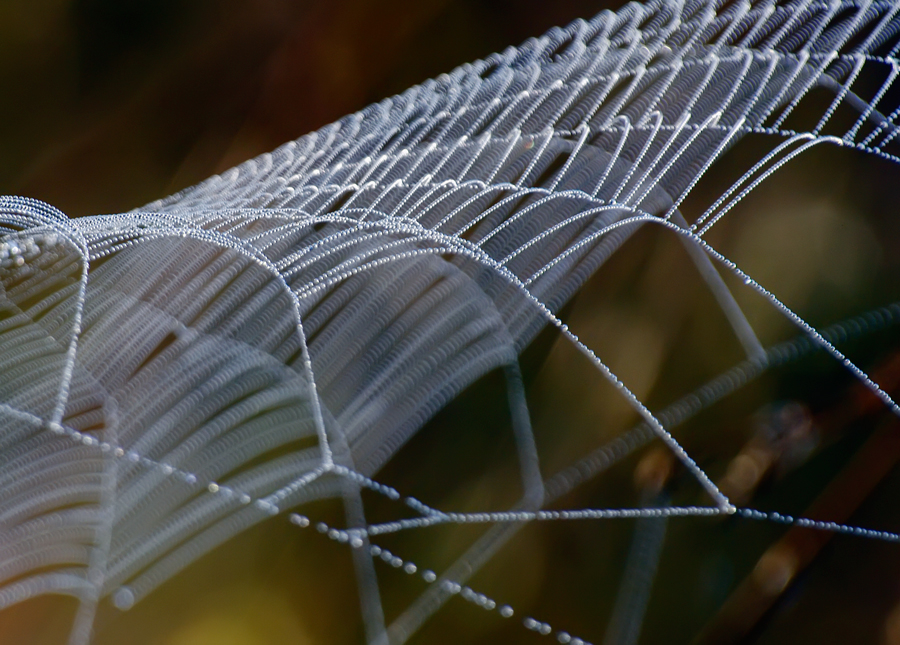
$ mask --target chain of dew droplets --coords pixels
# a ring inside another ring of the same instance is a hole
[[[572,511],[503,512],[495,513],[446,513],[436,510],[413,497],[402,497],[399,491],[345,467],[336,465],[328,470],[395,501],[402,500],[407,506],[427,514],[415,525],[422,527],[444,522],[461,523],[549,521],[584,519],[598,519],[701,515],[712,516],[725,514],[716,507],[681,507],[637,509],[583,509]],[[263,498],[254,498],[247,493],[213,481],[203,481],[195,474],[162,462],[157,462],[138,453],[95,438],[89,435],[53,422],[44,425],[54,434],[66,436],[73,441],[130,462],[158,470],[166,477],[176,477],[187,485],[205,485],[209,494],[222,495],[243,505],[253,504],[256,509],[268,515],[278,515],[282,509]],[[792,516],[775,512],[763,512],[748,508],[740,508],[735,512],[740,517],[900,543],[900,534]],[[496,611],[503,619],[515,616],[515,610],[508,604],[501,605],[486,595],[450,579],[439,579],[442,589],[488,611]],[[361,537],[387,532],[393,523],[364,529],[343,530],[319,521],[316,525],[318,532],[337,542],[349,544],[350,548],[362,548],[365,543]],[[560,644],[586,645],[590,643],[563,630],[555,630],[549,623],[527,616],[522,619],[522,627],[543,635],[555,634]],[[416,564],[374,544],[369,545],[369,555],[411,575],[420,571]],[[122,609],[129,609],[134,599],[126,585],[113,594],[114,605]],[[288,518],[294,525],[304,529],[312,523],[305,515],[291,513]],[[437,574],[427,568],[420,576],[427,584],[439,582]],[[36,417],[3,405],[4,409],[32,422],[41,422]]]
[[[255,508],[269,515],[278,515],[281,509],[262,498],[254,498],[248,494],[213,481],[204,482],[195,474],[164,463],[157,462],[131,450],[127,450],[108,442],[100,441],[88,434],[52,422],[45,425],[54,434],[65,436],[79,444],[97,448],[102,452],[148,468],[158,469],[167,477],[175,477],[189,485],[205,485],[208,493],[232,498],[237,494],[239,503],[246,505],[253,503]],[[500,605],[489,597],[455,581],[442,579],[441,584],[443,590],[452,595],[458,595],[465,600],[488,611],[496,611],[502,618],[510,618],[516,613],[509,604]],[[330,471],[394,500],[400,499],[400,494],[396,489],[382,484],[342,466],[333,466]],[[353,548],[360,548],[365,544],[356,532],[333,528],[319,521],[316,525],[317,531],[340,543],[347,543]],[[396,568],[401,568],[409,575],[415,574],[419,569],[413,562],[403,559],[376,545],[370,545],[369,552],[372,558],[378,558]],[[133,595],[126,585],[113,592],[113,602],[119,609],[128,609],[134,602]],[[547,636],[555,631],[549,624],[526,616],[522,622],[523,627]],[[587,641],[560,630],[555,632],[558,643],[574,645],[592,645]],[[307,516],[291,513],[288,518],[296,527],[305,528],[311,524]],[[438,582],[438,576],[432,570],[423,570],[420,577],[428,584]],[[408,497],[404,500],[410,507],[426,509],[436,512],[414,498]],[[33,416],[4,405],[4,409],[30,421],[36,421]]]
[[[714,516],[726,514],[716,507],[682,507],[627,509],[583,509],[571,511],[504,512],[488,513],[447,513],[436,510],[411,496],[404,497],[394,488],[383,484],[345,467],[335,466],[331,470],[335,475],[349,479],[394,501],[402,500],[408,506],[430,514],[417,525],[423,527],[443,522],[464,523],[549,521],[651,517]],[[167,477],[175,477],[189,485],[204,485],[209,493],[236,499],[242,505],[253,504],[256,509],[271,516],[279,514],[282,509],[262,498],[255,498],[244,492],[212,481],[204,482],[195,474],[151,459],[59,424],[48,423],[47,428],[55,434],[66,436],[77,443],[96,448],[117,458],[158,470]],[[772,512],[764,512],[749,508],[738,508],[735,513],[739,517],[893,542],[900,542],[900,534]],[[340,543],[347,543],[354,549],[365,545],[361,537],[389,532],[391,524],[348,530],[333,528],[321,521],[315,524],[319,532]],[[452,580],[442,580],[443,589],[487,610],[496,610],[503,618],[514,616],[514,610],[508,605],[499,606],[494,600]],[[370,545],[370,555],[412,575],[419,571],[417,565],[375,545]],[[548,623],[527,617],[522,620],[524,628],[546,635],[554,631]],[[128,588],[123,585],[114,596],[114,603],[122,609],[130,608]],[[564,631],[557,631],[559,643],[591,644]],[[306,516],[292,513],[288,516],[292,524],[304,528],[311,524]],[[426,570],[420,575],[429,585],[439,580],[433,571]],[[33,422],[32,415],[2,406]]]
[[[55,434],[66,436],[76,442],[142,466],[157,469],[165,476],[177,477],[189,486],[203,483],[211,494],[220,494],[228,498],[235,497],[242,505],[253,503],[259,510],[271,515],[278,514],[282,509],[263,498],[255,499],[249,494],[211,480],[202,483],[197,475],[166,463],[156,461],[112,443],[98,440],[88,433],[83,433],[59,423],[45,422],[37,416],[0,403],[0,409],[29,423],[42,425]],[[559,512],[555,515],[548,511],[525,514],[511,512],[487,514],[483,513],[458,514],[446,513],[433,508],[412,496],[403,496],[395,489],[346,467],[335,464],[328,468],[321,469],[322,474],[329,472],[342,477],[395,501],[402,500],[406,505],[422,514],[423,520],[446,521],[452,518],[456,522],[474,521],[528,521],[532,519],[576,519],[578,513],[591,510]],[[894,303],[821,330],[820,335],[831,343],[844,341],[868,332],[876,331],[892,323],[900,314],[900,304]],[[779,363],[796,358],[810,348],[811,340],[803,335],[794,340],[774,347],[780,359],[772,362]],[[814,526],[824,530],[859,531],[863,534],[896,541],[897,535],[889,532],[871,531],[849,526],[818,522]],[[750,509],[740,509],[742,515],[755,519],[766,519],[783,523],[784,516],[777,513],[761,515]],[[595,509],[601,516],[589,513],[583,517],[615,517],[616,510]],[[622,516],[639,516],[628,510],[621,510]],[[700,510],[718,510],[713,507],[696,507]],[[797,352],[787,350],[797,344]],[[692,514],[676,511],[670,514]],[[493,516],[498,519],[490,520],[485,516]],[[791,356],[780,356],[787,353]]]
[[[713,507],[674,507],[658,509],[583,509],[568,511],[543,511],[529,512],[513,511],[489,513],[446,513],[435,509],[411,496],[404,497],[395,489],[346,467],[334,464],[330,467],[316,469],[317,474],[309,478],[307,484],[323,473],[330,472],[395,501],[402,501],[405,505],[421,513],[423,517],[359,529],[343,530],[330,527],[323,523],[316,524],[320,532],[335,540],[357,548],[365,544],[360,536],[378,535],[402,528],[424,527],[442,523],[526,522],[533,521],[705,515],[710,516],[723,514],[723,510]],[[220,495],[244,505],[252,504],[258,511],[271,515],[278,515],[282,510],[266,498],[255,498],[247,493],[211,480],[206,481],[197,475],[163,462],[157,462],[138,453],[54,422],[46,422],[33,415],[0,403],[0,408],[25,421],[44,426],[55,434],[65,436],[79,444],[97,449],[114,457],[160,471],[165,477],[174,477],[190,486],[203,485],[210,494]],[[739,517],[893,542],[900,542],[900,534],[889,532],[747,508],[739,508],[735,511]],[[890,305],[822,331],[825,337],[842,340],[889,324],[895,313],[897,305]],[[515,612],[507,605],[498,607],[496,602],[466,586],[450,580],[441,580],[444,590],[488,610],[497,609],[502,617],[511,617]],[[415,573],[419,569],[416,565],[372,544],[370,554],[409,574]],[[526,616],[521,623],[525,628],[545,635],[554,632],[549,624]],[[114,604],[123,609],[130,607],[128,587],[123,585],[113,595]],[[556,635],[560,643],[586,643],[559,630]],[[310,522],[305,516],[290,514],[292,524],[304,527]],[[433,572],[425,571],[421,575],[427,583],[439,580]],[[809,339],[801,336],[798,343],[808,345]]]
[[[411,576],[420,572],[420,578],[429,585],[439,583],[442,590],[449,595],[456,595],[468,602],[488,611],[495,612],[503,618],[512,618],[517,612],[508,604],[501,604],[485,594],[477,592],[469,586],[444,578],[439,578],[435,572],[429,569],[421,570],[414,562],[402,558],[388,550],[371,543],[367,550],[374,560],[381,560],[395,569],[399,569]],[[523,627],[543,635],[555,634],[557,641],[562,644],[577,645],[591,645],[591,643],[562,630],[555,630],[549,623],[527,616],[521,621]],[[349,531],[332,527],[324,522],[316,522],[315,527],[318,532],[339,543],[344,543],[355,549],[363,548],[365,544],[355,531]],[[291,512],[289,519],[292,524],[301,528],[308,528],[313,522],[306,516]]]
[[[325,471],[357,483],[394,501],[402,500],[405,505],[429,514],[425,517],[344,531],[349,536],[385,534],[397,527],[410,528],[423,527],[441,523],[487,523],[659,517],[710,516],[729,514],[716,507],[697,506],[623,509],[593,509],[456,513],[440,511],[429,506],[412,496],[403,496],[394,488],[383,484],[343,466],[336,466]],[[252,504],[260,511],[270,515],[278,515],[282,509],[260,497],[255,498],[247,493],[211,480],[203,481],[195,474],[162,462],[158,462],[130,450],[98,440],[90,435],[59,424],[48,423],[47,428],[55,434],[66,436],[77,443],[96,448],[117,458],[158,470],[166,477],[176,477],[185,484],[205,486],[208,493],[236,499],[242,505]],[[734,513],[747,519],[762,520],[895,542],[900,542],[900,534],[888,531],[868,529],[845,524],[815,520],[772,512],[763,512],[748,508],[738,508]],[[17,416],[31,419],[32,415],[19,412]],[[8,411],[13,411],[7,406],[1,406]]]

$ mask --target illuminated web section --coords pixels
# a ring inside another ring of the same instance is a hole
[[[402,643],[455,594],[509,619],[515,610],[466,586],[467,580],[527,522],[731,514],[897,541],[898,535],[737,508],[671,434],[681,423],[774,366],[819,349],[836,359],[896,414],[900,411],[891,396],[836,348],[835,339],[860,328],[888,328],[900,313],[895,304],[820,333],[705,240],[708,232],[746,196],[783,165],[821,143],[847,147],[897,162],[897,107],[890,92],[897,73],[898,3],[653,3],[600,14],[422,84],[194,187],[130,213],[73,220],[39,202],[14,197],[0,200],[0,253],[0,419],[0,524],[0,608],[46,593],[73,594],[81,603],[69,642],[88,643],[97,603],[107,596],[125,610],[203,554],[256,523],[314,500],[341,497],[347,526],[313,525],[353,549],[368,642]],[[659,227],[682,241],[748,357],[742,364],[664,411],[653,413],[557,315],[588,279],[642,225]],[[437,508],[376,481],[378,472],[423,425],[470,384],[498,368],[504,374],[523,493],[517,505],[502,512],[460,513]],[[551,324],[621,393],[642,424],[557,474],[543,474],[519,364],[520,353]],[[552,510],[554,501],[654,439],[661,441],[705,492],[703,505]],[[438,575],[377,546],[375,536],[450,523],[490,525],[457,562]],[[683,215],[681,205],[717,159],[747,134],[765,135],[770,147],[698,217]],[[725,282],[733,274],[799,327],[800,341],[763,347]],[[386,625],[373,557],[432,583],[393,623]],[[653,574],[635,570],[622,624],[611,623],[609,637],[630,640]],[[379,524],[367,523],[364,489],[403,503],[417,515]],[[523,626],[567,643],[581,640],[557,627],[525,616]],[[657,552],[665,534],[657,522],[641,533],[640,552]],[[311,520],[294,513],[292,522],[307,527]]]

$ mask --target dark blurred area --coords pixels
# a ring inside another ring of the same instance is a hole
[[[129,210],[183,188],[438,74],[609,6],[595,0],[3,0],[0,11],[0,193],[38,197],[73,217]],[[740,519],[670,519],[641,643],[900,643],[900,545],[839,534],[821,542],[778,525]],[[900,431],[897,422],[822,353],[772,371],[685,425],[675,434],[713,479],[742,505],[803,515],[811,509],[833,520],[897,532],[900,446],[882,435]],[[772,178],[711,231],[709,241],[818,328],[900,298],[900,233],[896,218],[898,168],[883,161],[821,146]],[[126,614],[104,605],[97,621],[97,644],[242,645],[364,642],[349,549],[295,528],[279,516],[206,556]],[[658,230],[641,230],[588,284],[562,317],[655,412],[742,360],[741,348],[680,244]],[[614,605],[635,525],[633,521],[529,524],[471,581],[472,586],[600,645]],[[517,500],[517,473],[501,378],[492,373],[439,415],[395,457],[378,479],[445,509],[502,511]],[[535,432],[546,478],[632,427],[637,417],[592,365],[552,332],[542,335],[524,358]],[[634,507],[662,495],[676,504],[708,504],[695,482],[666,458],[657,442],[560,500],[556,508]],[[541,643],[548,638],[454,598],[410,643]],[[74,612],[75,601],[41,598],[0,613],[0,643],[63,643]],[[449,526],[385,537],[384,545],[438,570],[452,562],[485,528]],[[847,354],[895,395],[900,393],[897,329],[889,327],[850,342]],[[717,163],[683,209],[694,220],[766,147],[750,137]],[[770,304],[729,276],[736,298],[767,347],[799,333]],[[380,578],[388,622],[422,591],[423,582],[381,567]],[[341,524],[341,507],[337,501],[303,511]],[[398,511],[366,497],[371,522],[394,518]],[[756,583],[764,597],[745,591]]]

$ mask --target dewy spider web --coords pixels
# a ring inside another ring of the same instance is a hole
[[[605,632],[607,642],[636,643],[668,517],[730,515],[895,542],[897,533],[737,506],[672,433],[687,420],[769,370],[816,350],[835,360],[896,416],[900,411],[891,394],[837,348],[847,337],[891,328],[900,314],[895,303],[819,332],[714,246],[709,236],[735,206],[784,165],[823,143],[898,162],[896,76],[900,2],[651,3],[600,14],[425,83],[189,189],[130,213],[73,219],[34,199],[0,199],[2,314],[0,318],[0,523],[0,609],[45,594],[69,594],[80,601],[69,642],[89,643],[99,602],[126,610],[208,551],[270,516],[285,513],[297,527],[313,526],[352,550],[367,641],[404,643],[455,594],[565,644],[583,639],[468,586],[470,579],[525,526],[537,523],[640,518],[622,594]],[[559,311],[641,227],[657,229],[683,244],[746,355],[744,362],[669,407],[654,413],[561,318]],[[379,481],[379,472],[434,415],[475,381],[497,369],[504,376],[521,499],[506,509],[456,513]],[[534,432],[520,356],[548,325],[589,361],[637,415],[640,424],[548,476]],[[628,508],[558,506],[558,500],[652,441],[658,441],[702,490],[685,506],[659,495]],[[488,524],[487,528],[439,575],[373,542],[382,536],[448,525]],[[682,209],[708,170],[746,135],[761,135],[769,146],[726,191],[696,212]],[[765,348],[728,285],[734,276],[797,327],[800,338]],[[373,557],[433,583],[388,622]],[[343,501],[345,526],[288,511],[335,496]],[[392,501],[396,517],[368,522],[368,492]]]

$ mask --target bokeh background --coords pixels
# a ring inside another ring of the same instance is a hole
[[[0,194],[22,194],[49,202],[73,217],[127,210],[181,189],[455,66],[619,3],[572,0],[3,0],[0,4]],[[732,519],[671,519],[640,642],[900,643],[900,545]],[[832,361],[814,353],[747,386],[676,431],[690,453],[745,505],[894,531],[900,530],[899,425]],[[900,169],[857,153],[821,147],[787,167],[752,195],[710,234],[710,241],[817,327],[900,299],[900,231],[896,209]],[[204,558],[126,614],[103,605],[95,633],[97,644],[231,645],[364,642],[349,550],[278,518],[265,522]],[[652,409],[661,409],[742,359],[740,348],[678,241],[649,228],[635,235],[562,314],[568,323]],[[612,616],[636,523],[620,520],[527,526],[470,584],[519,610],[599,645]],[[520,495],[502,379],[491,373],[436,418],[388,466],[378,479],[447,510],[500,510]],[[523,357],[544,475],[550,475],[633,426],[636,416],[578,353],[549,331]],[[558,502],[556,508],[636,506],[645,503],[706,504],[699,489],[658,445],[651,445]],[[410,643],[539,643],[548,639],[523,629],[519,618],[506,621],[454,598]],[[41,598],[0,613],[0,643],[64,643],[75,606],[69,599]],[[435,571],[453,561],[484,527],[442,527],[385,538],[384,545]],[[843,344],[841,349],[897,393],[899,333],[892,327]],[[748,138],[720,161],[684,207],[687,218],[695,217],[770,144]],[[735,282],[734,292],[766,345],[792,338],[798,332],[755,293]],[[421,592],[424,584],[386,567],[378,569],[389,621]],[[341,522],[340,505],[323,503],[304,510],[314,518]],[[369,497],[370,520],[396,517],[396,509]]]

